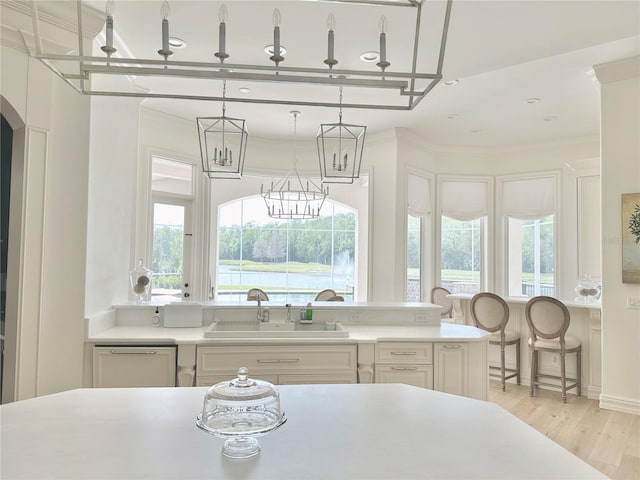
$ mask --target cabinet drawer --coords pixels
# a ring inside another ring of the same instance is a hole
[[[282,372],[302,373],[355,372],[357,363],[356,345],[314,345],[308,346],[271,345],[254,347],[242,346],[198,347],[197,352],[197,376],[213,374],[228,374],[235,375],[239,367],[248,367],[251,376],[260,378],[258,374],[262,372],[278,373]]]
[[[353,374],[329,374],[307,375],[286,374],[278,376],[278,384],[283,385],[314,384],[352,384],[357,383],[357,376],[354,372]]]
[[[433,344],[425,342],[378,342],[375,347],[375,363],[400,364],[418,364],[431,365],[433,362]]]
[[[215,375],[197,376],[195,382],[197,387],[209,387],[223,381],[230,381],[236,376],[232,374],[230,375],[221,374],[223,375]],[[278,375],[265,373],[254,375],[250,373],[250,378],[255,379],[263,380],[274,384],[278,384]]]
[[[425,388],[432,389],[434,384],[433,377],[433,365],[380,365],[375,367],[375,383],[400,383],[417,386]]]

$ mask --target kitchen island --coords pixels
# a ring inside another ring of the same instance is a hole
[[[2,425],[1,477],[8,479],[266,479],[291,480],[452,478],[531,479],[599,479],[607,477],[495,404],[400,384],[368,385],[295,385],[278,387],[287,421],[282,427],[259,439],[263,450],[255,457],[244,460],[230,460],[220,454],[223,440],[209,435],[196,427],[195,420],[202,407],[206,388],[79,389],[0,406]]]

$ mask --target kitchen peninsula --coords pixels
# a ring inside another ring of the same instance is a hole
[[[602,346],[601,307],[600,303],[588,303],[581,300],[563,300],[570,313],[570,325],[567,333],[580,339],[582,346],[582,375],[583,395],[593,399],[599,399],[602,386]],[[519,333],[521,344],[521,359],[520,357],[522,384],[529,384],[530,360],[530,354],[527,345],[529,330],[525,315],[525,308],[528,298],[524,297],[504,297],[510,310],[508,329]],[[470,313],[470,302],[473,295],[467,294],[451,294],[453,309],[453,319],[443,319],[443,322],[450,322],[460,325],[474,325]],[[543,374],[560,375],[559,363],[552,353],[542,352],[540,362]],[[505,351],[507,368],[515,367],[515,354],[512,348]],[[576,374],[575,356],[569,355],[567,359],[567,369],[569,376]],[[499,359],[495,350],[489,357],[489,364],[499,366]]]
[[[258,325],[256,319],[257,305],[251,302],[208,302],[204,304],[193,304],[197,321],[188,320],[190,327],[181,327],[178,321],[167,328],[165,315],[174,305],[122,304],[87,321],[86,355],[86,386],[207,386],[232,377],[239,366],[246,366],[258,377],[276,384],[323,383],[405,383],[484,400],[488,399],[488,364],[487,355],[488,333],[470,326],[445,324],[440,323],[440,307],[427,303],[365,303],[313,302],[313,323],[319,325],[335,322],[347,334],[338,336],[331,330],[324,336],[288,336],[248,334],[241,337],[207,336],[214,324],[221,323]],[[260,306],[270,310],[270,323],[282,325],[286,322],[287,311],[284,305],[265,302]],[[165,383],[146,383],[150,379],[166,379]]]

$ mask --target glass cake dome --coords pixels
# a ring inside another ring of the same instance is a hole
[[[287,420],[281,409],[279,394],[274,385],[268,382],[249,378],[247,367],[241,367],[238,371],[237,378],[230,381],[223,381],[209,388],[205,396],[202,411],[197,418],[196,425],[208,433],[226,439],[221,454],[231,458],[247,458],[259,454],[260,446],[255,437],[266,434],[282,425]]]

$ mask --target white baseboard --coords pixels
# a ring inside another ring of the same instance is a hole
[[[588,399],[597,400],[599,400],[601,395],[601,387],[599,386],[595,386],[589,385],[586,390],[587,396]]]
[[[637,399],[633,399],[611,396],[612,395],[600,394],[600,408],[637,415],[640,415],[640,401]]]

